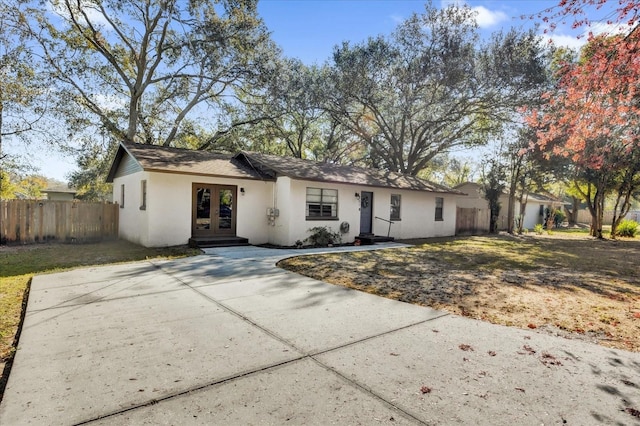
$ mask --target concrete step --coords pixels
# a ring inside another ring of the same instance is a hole
[[[381,242],[389,242],[394,241],[394,237],[379,236],[372,234],[360,234],[356,239],[360,240],[362,245],[369,245]]]
[[[193,237],[189,239],[189,247],[200,248],[226,247],[237,246],[246,246],[250,245],[247,238],[235,236],[222,236],[218,237]]]

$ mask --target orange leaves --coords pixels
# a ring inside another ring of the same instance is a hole
[[[640,31],[635,31],[628,35],[600,36],[593,38],[583,50],[579,61],[566,66],[561,75],[556,90],[545,95],[548,102],[538,110],[528,111],[526,120],[529,125],[537,129],[537,146],[548,156],[571,158],[577,167],[583,169],[600,170],[604,168],[615,169],[622,156],[630,151],[629,147],[638,146],[638,137],[636,130],[640,125],[640,106],[637,101],[640,96],[640,59],[637,53],[640,45]]]

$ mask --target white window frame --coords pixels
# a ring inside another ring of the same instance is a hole
[[[305,205],[306,207],[306,220],[338,220],[338,189],[306,187],[306,193]]]

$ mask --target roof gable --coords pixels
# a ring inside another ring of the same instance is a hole
[[[271,180],[269,177],[235,160],[232,154],[217,153],[206,151],[184,149],[145,144],[122,143],[119,147],[107,177],[107,182],[112,182],[117,175],[119,166],[124,160],[125,156],[131,156],[143,171],[225,177],[230,178],[262,180]]]

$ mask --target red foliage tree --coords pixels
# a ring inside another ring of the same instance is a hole
[[[538,130],[536,144],[548,157],[557,156],[571,160],[575,181],[586,183],[586,189],[580,190],[592,214],[592,235],[602,237],[602,222],[605,196],[613,191],[618,191],[618,202],[612,226],[612,236],[615,236],[615,228],[628,209],[630,197],[640,180],[640,57],[638,53],[640,31],[632,30],[628,35],[604,36],[592,37],[589,43],[584,47],[579,61],[565,64],[560,70],[557,90],[546,94],[547,105],[529,112],[528,123]],[[590,0],[575,0],[561,3],[596,3]]]
[[[557,20],[566,23],[567,19],[572,19],[571,26],[574,28],[591,25],[593,19],[589,18],[589,14],[595,11],[600,11],[605,13],[601,20],[608,24],[620,23],[634,26],[640,16],[640,0],[559,0],[558,5],[547,9],[537,15],[550,26],[549,31],[553,31],[557,25]]]

